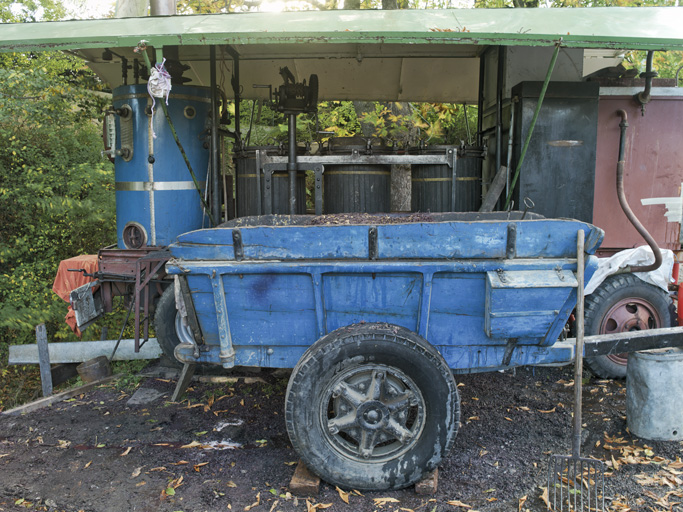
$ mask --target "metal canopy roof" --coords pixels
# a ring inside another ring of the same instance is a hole
[[[218,59],[225,60],[223,72],[232,73],[232,59],[225,50],[228,45],[240,55],[240,73],[245,97],[266,97],[268,90],[251,88],[255,84],[280,85],[279,68],[287,64],[299,81],[316,72],[321,80],[320,99],[384,99],[422,101],[476,101],[479,54],[489,45],[524,46],[552,46],[561,38],[565,47],[624,49],[683,50],[683,8],[624,8],[544,9],[500,9],[313,11],[203,15],[50,22],[0,25],[0,51],[70,50],[85,58],[99,75],[114,86],[121,82],[119,62],[102,60],[102,49],[107,48],[131,60],[137,56],[131,51],[141,39],[156,48],[177,46],[179,60],[191,68],[185,74],[191,84],[208,85],[208,45],[219,45]]]

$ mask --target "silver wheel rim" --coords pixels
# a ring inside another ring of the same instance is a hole
[[[336,451],[353,460],[364,462],[381,462],[396,458],[411,449],[418,441],[425,424],[425,402],[421,392],[412,379],[399,369],[383,365],[366,365],[341,371],[323,391],[320,412],[320,422],[327,441]]]

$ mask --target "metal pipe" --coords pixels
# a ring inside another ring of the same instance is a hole
[[[500,169],[502,162],[502,150],[503,146],[502,139],[502,108],[504,59],[504,47],[500,46],[498,49],[497,76],[496,97],[496,125],[495,129],[496,139],[495,169]]]
[[[171,16],[176,14],[176,0],[150,0],[150,16]]]
[[[619,109],[616,114],[621,117],[620,130],[621,128],[619,147],[619,158],[617,166],[617,194],[619,201],[621,207],[628,219],[638,232],[645,240],[653,251],[655,259],[654,264],[646,265],[634,266],[624,269],[628,272],[648,272],[658,269],[662,263],[662,254],[655,240],[637,218],[630,207],[627,201],[624,190],[624,186],[625,144],[626,134],[628,126],[627,115],[626,111]]]
[[[296,114],[289,114],[288,122],[288,160],[287,167],[289,178],[289,192],[290,214],[295,216],[296,212],[296,188],[297,166],[296,128]]]
[[[583,368],[584,336],[584,278],[585,266],[584,257],[585,233],[582,229],[577,232],[577,295],[576,318],[575,326],[576,332],[575,364],[574,381],[574,411],[572,431],[572,456],[576,458],[580,457],[581,434],[582,418],[582,390]]]
[[[211,137],[210,141],[211,155],[211,163],[212,195],[211,200],[212,216],[215,221],[220,223],[221,215],[220,165],[219,150],[219,123],[218,104],[219,98],[217,81],[216,60],[216,49],[215,45],[210,45],[210,76],[211,98]]]
[[[516,98],[513,98],[510,103],[511,109],[510,122],[508,142],[508,147],[506,163],[506,198],[510,193],[510,172],[512,156],[513,148],[514,125],[515,117],[515,108]]]
[[[240,81],[240,62],[239,55],[235,49],[227,45],[226,50],[231,56],[233,58],[234,68],[233,76],[231,82],[234,95],[234,100],[235,112],[234,116],[235,122],[235,141],[238,147],[241,147],[240,118],[240,102],[241,98]]]
[[[529,128],[520,156],[505,204],[505,209],[507,209],[511,201],[515,186],[518,179],[525,156],[529,146],[530,142],[543,102],[559,53],[562,42],[561,38],[556,44],[554,52],[550,62],[543,86],[540,92],[538,101]]]
[[[483,85],[485,78],[485,55],[480,56],[479,81],[478,111],[477,128],[477,146],[481,147],[483,144],[482,132],[483,130],[483,121],[484,99],[484,89]]]
[[[648,51],[646,62],[646,71],[640,75],[645,78],[645,90],[635,95],[636,101],[640,104],[644,116],[644,106],[651,101],[651,90],[653,77],[657,76],[657,72],[652,72],[654,51]]]

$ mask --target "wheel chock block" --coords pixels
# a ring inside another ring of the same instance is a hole
[[[415,484],[415,490],[416,494],[423,495],[430,495],[436,493],[438,486],[438,469],[436,469],[431,472],[425,475],[423,479],[419,481]]]
[[[296,469],[290,483],[290,491],[293,495],[302,496],[307,496],[318,495],[320,484],[320,478],[309,471],[305,464],[300,460],[297,465]]]

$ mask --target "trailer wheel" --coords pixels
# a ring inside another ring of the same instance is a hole
[[[183,323],[181,315],[177,311],[175,302],[174,285],[166,286],[156,306],[154,321],[155,330],[158,343],[163,353],[171,361],[180,365],[174,354],[175,347],[182,341],[190,343],[193,343],[191,332],[187,326]]]
[[[667,294],[659,288],[643,281],[632,274],[618,274],[609,277],[590,295],[585,298],[585,335],[617,333],[672,326],[671,302]],[[626,378],[628,354],[623,353],[586,358],[586,362],[594,374],[602,378]]]
[[[460,414],[459,394],[451,372],[439,352],[420,336],[404,328],[386,324],[357,324],[328,333],[308,349],[293,371],[286,393],[285,416],[288,433],[293,446],[309,469],[331,484],[348,489],[369,490],[399,489],[415,483],[426,473],[434,469],[449,450],[456,437]]]

